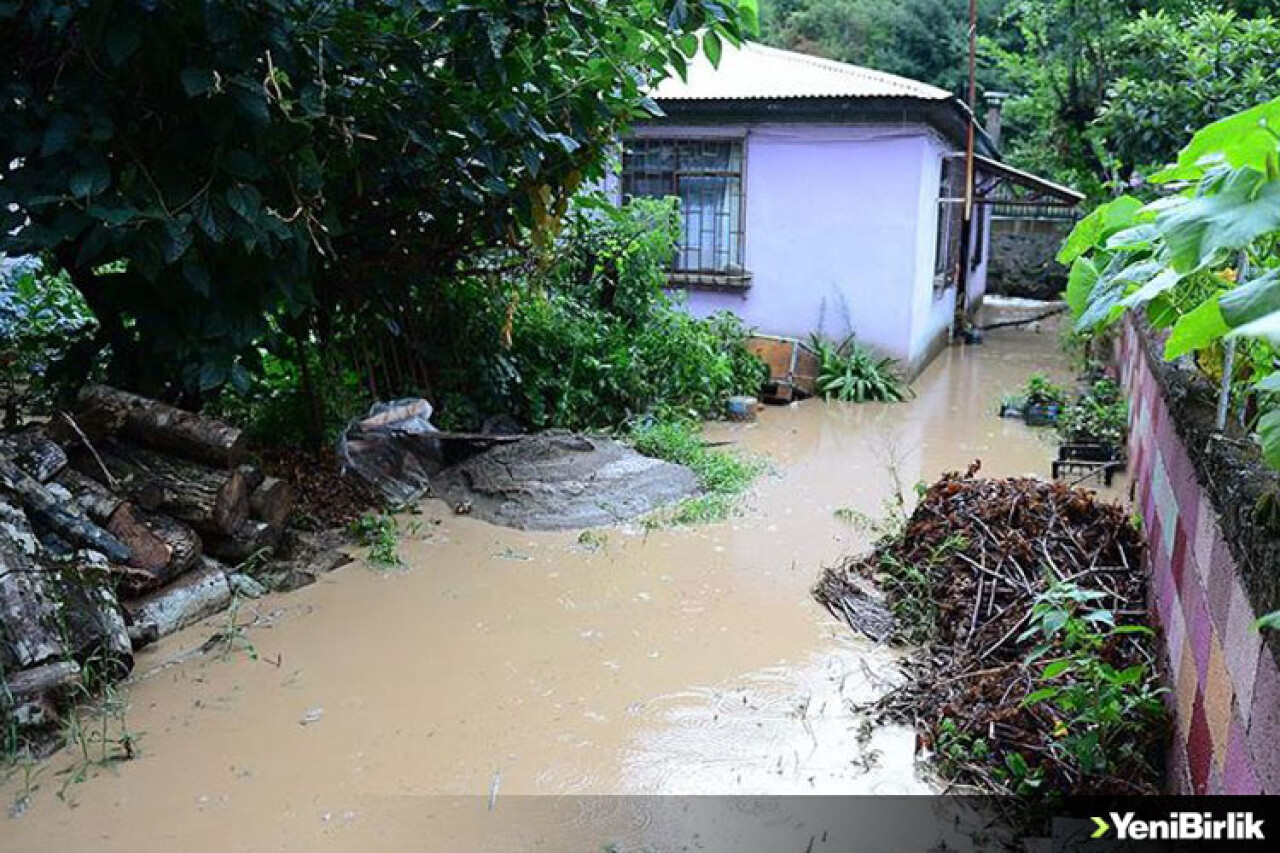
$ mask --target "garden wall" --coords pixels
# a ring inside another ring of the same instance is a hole
[[[1171,690],[1174,726],[1169,756],[1168,788],[1176,794],[1280,794],[1280,675],[1272,637],[1265,641],[1252,626],[1257,615],[1276,609],[1277,541],[1273,533],[1256,529],[1251,511],[1263,489],[1276,488],[1273,473],[1258,469],[1256,455],[1246,440],[1214,435],[1212,427],[1212,391],[1207,382],[1160,360],[1157,342],[1149,331],[1128,320],[1121,331],[1118,352],[1122,379],[1131,399],[1129,452],[1135,504],[1148,532],[1152,603],[1161,635],[1160,647]]]
[[[1060,298],[1067,281],[1067,268],[1055,261],[1056,254],[1074,225],[1074,220],[1025,219],[996,216],[992,218],[989,254],[989,267],[986,291],[991,294],[1043,300],[1055,300]]]

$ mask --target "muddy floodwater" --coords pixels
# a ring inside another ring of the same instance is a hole
[[[533,795],[928,793],[930,786],[913,765],[913,734],[905,728],[871,728],[849,709],[894,682],[895,653],[856,638],[809,597],[820,568],[867,546],[872,536],[837,510],[877,515],[899,481],[906,488],[980,458],[985,475],[1048,475],[1052,437],[994,416],[1000,398],[1036,369],[1068,377],[1054,332],[1000,330],[979,347],[947,350],[915,384],[916,399],[898,406],[807,403],[765,410],[756,425],[711,425],[708,435],[764,457],[772,467],[745,500],[740,518],[686,530],[605,529],[580,540],[578,532],[532,533],[495,528],[431,501],[403,520],[405,570],[385,573],[355,563],[303,590],[244,604],[235,617],[254,648],[212,657],[194,650],[229,621],[225,613],[143,652],[125,692],[141,756],[63,788],[64,752],[39,769],[26,813],[0,822],[0,850],[466,849],[484,847],[466,834]],[[6,806],[22,793],[21,779],[2,788]],[[586,804],[624,801],[564,799],[578,815]]]

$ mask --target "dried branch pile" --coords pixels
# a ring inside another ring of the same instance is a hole
[[[1007,769],[1028,775],[1044,790],[1108,793],[1149,790],[1153,781],[1147,753],[1156,743],[1137,744],[1136,758],[1114,761],[1100,777],[1081,772],[1063,752],[1062,743],[1088,725],[1084,718],[1035,697],[1043,686],[1070,686],[1075,675],[1066,665],[1046,679],[1046,663],[1065,657],[1064,638],[1042,630],[1046,599],[1069,590],[1087,605],[1092,651],[1110,674],[1142,663],[1145,679],[1153,675],[1146,631],[1114,630],[1105,620],[1121,626],[1146,624],[1146,578],[1140,567],[1142,540],[1122,507],[1099,502],[1092,492],[1032,479],[983,479],[951,473],[929,487],[900,533],[884,538],[873,552],[826,572],[813,593],[834,615],[874,638],[920,643],[920,648],[907,665],[909,681],[878,704],[889,717],[915,722],[923,747],[940,756],[945,776],[993,790],[1018,790]]]
[[[245,462],[245,442],[239,430],[218,421],[108,387],[91,385],[82,390],[75,415],[61,415],[48,424],[0,437],[0,717],[30,723],[35,738],[56,723],[58,707],[83,682],[82,666],[91,660],[95,676],[120,677],[130,671],[134,649],[229,606],[239,572],[248,560],[283,578],[282,586],[298,586],[311,563],[336,567],[332,543],[310,548],[306,536],[285,531],[294,503],[292,485]],[[266,559],[282,551],[293,551],[290,561]]]

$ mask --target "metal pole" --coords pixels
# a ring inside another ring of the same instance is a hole
[[[1229,338],[1224,343],[1224,352],[1216,422],[1216,427],[1219,432],[1225,431],[1230,408],[1231,386],[1234,369],[1236,342],[1234,338]],[[1249,260],[1246,251],[1242,250],[1239,256],[1237,266],[1237,287],[1244,286],[1247,280],[1249,272]]]
[[[967,99],[969,110],[966,139],[964,203],[963,207],[959,274],[957,278],[957,288],[953,329],[953,337],[963,334],[967,326],[967,293],[972,252],[972,217],[974,200],[976,124],[976,54],[977,0],[969,0],[968,52],[968,84]]]

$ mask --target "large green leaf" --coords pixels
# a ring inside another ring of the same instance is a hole
[[[1124,195],[1098,207],[1076,225],[1064,244],[1057,257],[1058,261],[1063,264],[1069,264],[1082,255],[1097,246],[1102,244],[1112,235],[1134,224],[1139,211],[1143,209],[1143,202],[1131,196]]]
[[[1264,456],[1269,466],[1274,469],[1280,469],[1280,409],[1274,409],[1267,412],[1258,420],[1258,435]]]
[[[1211,297],[1193,310],[1184,315],[1174,324],[1165,348],[1164,356],[1166,360],[1172,360],[1192,351],[1204,348],[1227,334],[1230,330],[1222,316],[1217,299]]]
[[[1075,258],[1070,270],[1065,297],[1073,316],[1078,320],[1087,309],[1089,297],[1099,278],[1099,274],[1092,260],[1084,257]]]
[[[1233,328],[1241,327],[1280,311],[1280,270],[1274,269],[1222,295],[1219,302],[1223,318],[1227,325]]]
[[[1077,321],[1077,328],[1083,330],[1091,329],[1114,320],[1122,314],[1125,300],[1134,286],[1144,284],[1163,268],[1163,264],[1153,260],[1142,260],[1126,264],[1126,255],[1116,255],[1089,294],[1087,306]]]
[[[1179,155],[1177,163],[1151,177],[1152,182],[1164,182],[1176,180],[1193,180],[1203,175],[1207,167],[1222,163],[1235,167],[1250,167],[1261,173],[1266,173],[1268,158],[1276,155],[1280,148],[1280,98],[1210,124],[1198,131]]]
[[[1122,300],[1120,304],[1126,308],[1138,307],[1147,303],[1176,286],[1183,278],[1182,274],[1171,267],[1163,267],[1158,273],[1137,290],[1131,293]]]
[[[1244,248],[1263,235],[1280,229],[1280,181],[1268,181],[1261,173],[1247,167],[1232,170],[1212,181],[1207,181],[1200,194],[1174,207],[1167,208],[1157,216],[1156,222],[1164,236],[1174,266],[1185,273],[1212,262],[1223,253]]]

